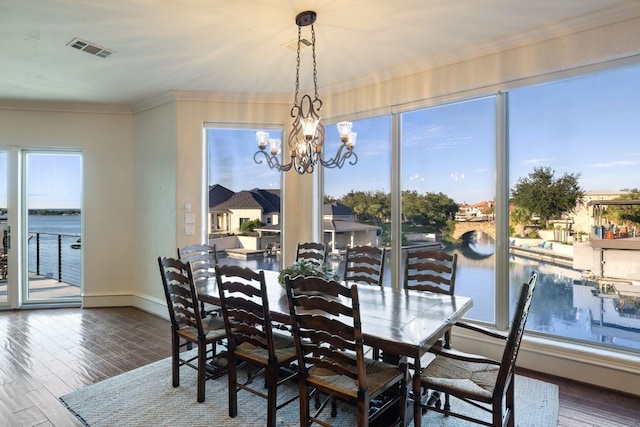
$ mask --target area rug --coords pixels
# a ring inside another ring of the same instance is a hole
[[[245,391],[238,391],[238,414],[235,419],[228,416],[227,376],[206,382],[206,402],[196,403],[196,370],[186,367],[181,368],[181,387],[173,388],[171,384],[171,362],[168,358],[77,390],[60,398],[64,405],[84,424],[91,427],[106,427],[121,426],[134,427],[187,425],[192,427],[207,426],[264,426],[266,422],[266,401]],[[523,427],[557,426],[558,414],[558,389],[555,385],[517,375],[515,392],[516,404],[516,425]],[[423,418],[422,426],[465,427],[473,424],[429,411]],[[278,411],[278,426],[299,426],[299,407],[296,401]],[[327,418],[333,425],[348,427],[355,425],[355,411],[347,405],[340,405],[338,415],[335,419]],[[295,384],[286,384],[278,389],[280,399],[298,391]],[[478,413],[477,409],[469,406],[468,414]],[[452,404],[459,408],[462,402],[452,399]]]

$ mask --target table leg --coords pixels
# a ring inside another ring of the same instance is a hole
[[[418,409],[418,413],[420,413],[420,396],[418,393],[418,400],[412,402],[408,396],[410,391],[414,391],[414,398],[415,396],[415,386],[414,382],[416,381],[415,376],[411,378],[411,374],[406,370],[407,374],[407,378],[405,378],[407,386],[405,391],[407,400],[403,413],[404,422],[404,426],[408,426],[410,422],[414,419],[416,411],[416,404]],[[382,360],[386,363],[399,366],[403,365],[407,366],[409,357],[405,356],[402,356],[385,351],[382,351]],[[418,390],[420,390],[419,383],[420,385],[420,377],[418,374]],[[414,426],[419,426],[420,424],[414,422]],[[414,385],[410,387],[410,383]]]
[[[421,377],[420,373],[421,369],[420,362],[420,358],[419,353],[414,359],[414,371],[412,385],[413,383],[413,387],[414,407],[413,406],[414,414],[414,426],[421,427],[421,417],[422,413],[421,402],[421,394],[422,390],[421,385]]]

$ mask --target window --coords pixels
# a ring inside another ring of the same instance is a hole
[[[619,215],[621,208],[605,207],[604,217],[598,217],[589,201],[619,199],[640,199],[638,188],[640,181],[640,122],[637,116],[637,95],[640,91],[640,67],[633,67],[514,90],[509,93],[510,185],[512,191],[523,180],[538,187],[552,187],[548,182],[557,183],[564,179],[574,179],[584,192],[584,199],[570,212],[553,210],[562,202],[552,195],[544,197],[548,206],[537,206],[533,210],[514,205],[511,215],[512,228],[510,269],[512,310],[519,285],[534,268],[541,272],[527,327],[531,330],[571,340],[580,340],[633,349],[640,349],[640,299],[634,293],[640,280],[640,244],[633,250],[615,248],[634,245],[632,230],[639,225],[638,208],[629,207],[625,215]]]
[[[459,253],[456,292],[475,299],[469,318],[494,324],[510,318],[500,296],[509,294],[509,309],[512,313],[520,287],[534,270],[539,271],[538,287],[527,327],[532,332],[564,340],[589,342],[631,350],[640,349],[640,298],[636,289],[640,280],[640,206],[602,206],[602,200],[625,199],[640,203],[640,140],[640,123],[637,119],[634,95],[640,92],[640,66],[516,89],[505,93],[402,113],[400,122],[401,147],[400,178],[403,250],[415,245],[443,244],[446,251]],[[380,227],[379,244],[389,244],[390,210],[391,120],[387,116],[354,122],[358,135],[356,151],[360,158],[357,167],[324,170],[325,220],[332,211],[326,207],[335,202],[348,206],[349,221]],[[509,236],[508,259],[496,259],[494,240],[498,233],[496,226],[496,193],[509,202]],[[536,191],[561,178],[565,189],[537,196],[537,209],[516,197],[517,184],[533,180]],[[333,264],[339,271],[341,251],[356,240],[354,233],[325,226],[325,239],[333,252]],[[577,184],[573,190],[585,192],[581,203],[565,203],[570,190],[571,178]],[[504,151],[495,144],[506,147],[508,170],[499,169],[495,154]],[[496,263],[508,268],[508,282],[497,283]],[[497,117],[499,96],[505,99],[505,117]],[[503,123],[508,134],[499,142],[496,123]],[[334,129],[327,128],[327,140],[338,139]],[[563,206],[555,199],[560,194]],[[385,267],[388,277],[393,269]],[[505,178],[496,183],[496,176]]]
[[[495,292],[494,281],[494,249],[495,227],[494,221],[495,165],[495,97],[490,97],[428,108],[421,110],[404,113],[402,117],[402,182],[403,248],[430,247],[458,253],[458,262],[455,291],[459,294],[472,297],[475,304],[466,317],[489,322],[494,322]]]
[[[281,129],[239,128],[213,126],[206,129],[208,152],[208,174],[209,238],[209,243],[225,249],[224,262],[228,264],[237,264],[256,269],[279,269],[279,252],[269,256],[263,256],[268,247],[280,245],[280,228],[261,229],[263,225],[272,224],[280,211],[280,173],[264,164],[256,164],[252,154],[257,151],[255,132],[259,130],[268,130],[274,138],[283,138]],[[248,230],[240,230],[242,224],[251,224]]]
[[[344,255],[347,247],[357,245],[390,246],[391,192],[391,117],[378,117],[354,122],[353,129],[358,134],[355,149],[358,160],[355,166],[346,163],[341,169],[324,169],[324,196],[323,217],[324,241],[328,245],[332,268],[342,277],[344,269]],[[335,155],[340,142],[336,126],[326,126],[325,158]],[[386,265],[384,284],[391,284],[391,269]],[[387,255],[386,261],[388,265],[391,259]]]

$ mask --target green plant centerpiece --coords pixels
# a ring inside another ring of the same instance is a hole
[[[292,265],[280,271],[278,278],[279,283],[284,286],[285,282],[285,276],[288,275],[292,278],[300,276],[309,277],[320,277],[326,280],[339,280],[337,275],[330,267],[330,266],[324,263],[320,265],[310,262],[307,260],[303,259],[293,263]]]

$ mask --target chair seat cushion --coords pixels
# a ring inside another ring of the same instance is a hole
[[[423,386],[466,396],[473,396],[479,400],[491,402],[492,396],[500,366],[491,364],[462,361],[438,356],[434,360],[430,365],[425,368],[421,375]]]
[[[205,341],[209,342],[214,342],[226,338],[226,332],[223,319],[219,316],[209,316],[203,320],[203,328],[206,335]],[[197,341],[198,337],[197,328],[190,326],[182,327],[178,332],[178,334],[191,341]]]
[[[314,366],[309,369],[307,380],[309,384],[330,390],[334,390],[344,395],[357,399],[358,393],[358,387],[357,380],[345,375],[340,375],[328,369]],[[375,397],[379,392],[385,390],[388,384],[398,380],[404,376],[404,371],[398,367],[390,364],[371,359],[365,359],[366,376],[369,394],[371,397]],[[332,360],[328,357],[327,360]]]
[[[294,341],[292,337],[277,333],[273,333],[274,350],[278,363],[285,363],[291,361],[296,358],[296,350]],[[245,342],[238,345],[235,349],[235,354],[239,357],[262,365],[266,365],[268,360],[268,353],[267,349]]]

